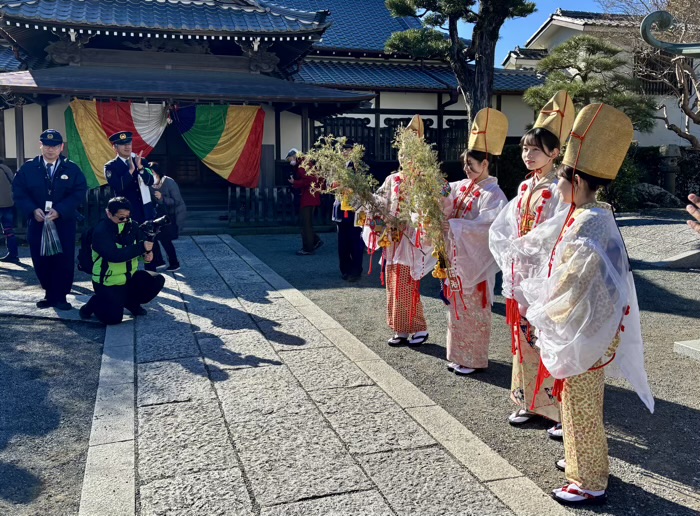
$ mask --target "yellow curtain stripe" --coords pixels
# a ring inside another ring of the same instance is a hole
[[[202,160],[207,166],[223,178],[228,179],[243,151],[247,142],[259,108],[258,106],[228,106],[226,124],[218,145]]]
[[[98,181],[102,185],[108,184],[104,175],[104,165],[114,157],[115,153],[104,132],[97,113],[96,101],[74,100],[70,105],[72,109],[76,127],[79,133],[88,159]]]

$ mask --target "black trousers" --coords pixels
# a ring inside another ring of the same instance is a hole
[[[179,264],[175,247],[172,242],[173,240],[178,238],[178,229],[176,225],[172,224],[167,226],[157,234],[154,240],[153,253],[153,261],[143,267],[150,271],[156,271],[158,265],[164,263],[162,252],[160,248],[161,244],[168,258],[168,264],[171,265]]]
[[[28,222],[27,237],[30,249],[30,253],[37,278],[45,292],[46,299],[51,302],[65,302],[66,296],[70,293],[74,279],[75,261],[76,224],[74,220],[69,221],[57,219],[55,222],[63,252],[53,256],[41,256],[41,241],[44,224],[38,222],[33,218]]]
[[[165,279],[162,275],[148,271],[140,270],[135,272],[126,285],[116,286],[106,286],[93,282],[93,287],[95,292],[86,305],[86,310],[97,317],[104,324],[112,325],[122,322],[124,308],[131,310],[154,299],[164,286]]]
[[[354,217],[344,218],[338,224],[338,249],[339,265],[341,274],[351,276],[359,276],[362,272],[365,247],[362,237],[362,228],[354,226]]]
[[[313,215],[315,207],[313,206],[307,206],[300,209],[300,220],[302,243],[302,247],[304,251],[312,252],[315,248],[316,244],[320,241],[320,237],[315,232],[313,226]]]

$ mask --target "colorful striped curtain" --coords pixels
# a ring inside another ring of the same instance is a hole
[[[124,130],[133,132],[133,153],[143,152],[144,157],[150,154],[166,128],[168,119],[168,109],[160,104],[145,104],[126,102],[109,102],[73,100],[65,112],[67,148],[71,159],[78,164],[84,173],[90,188],[95,188],[107,183],[104,173],[104,164],[115,157],[115,152],[108,138],[113,133]]]
[[[264,110],[258,106],[218,106],[198,105],[172,109],[171,116],[186,142],[195,154],[215,173],[234,184],[250,188],[258,187],[264,127]]]

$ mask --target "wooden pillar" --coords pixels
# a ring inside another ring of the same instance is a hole
[[[42,132],[48,129],[49,129],[48,110],[48,108],[46,104],[42,105],[41,106],[41,114],[42,128]]]
[[[280,109],[276,106],[274,119],[275,125],[275,149],[276,147],[275,156],[275,160],[278,161],[282,159],[281,156],[281,114]]]
[[[438,159],[441,161],[443,160],[445,155],[445,151],[443,148],[444,143],[443,134],[444,113],[444,109],[442,99],[442,93],[437,93],[437,107],[438,111],[437,118],[437,143],[436,141],[438,155]]]
[[[24,163],[25,159],[24,136],[23,104],[16,104],[14,109],[15,113],[16,148],[17,168],[18,170]]]
[[[0,112],[0,158],[6,159],[6,153],[5,130],[5,111],[3,108]]]
[[[380,95],[381,95],[379,91],[377,91],[374,103],[375,113],[374,111],[375,118],[374,123],[375,127],[374,142],[374,158],[375,160],[379,159],[380,149],[380,139],[381,117],[380,111],[381,107]]]
[[[302,152],[305,152],[309,150],[309,114],[308,105],[304,105],[302,108],[302,118],[301,122],[302,126],[302,143],[301,141],[302,148]]]

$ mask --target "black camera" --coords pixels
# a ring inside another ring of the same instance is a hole
[[[157,234],[162,230],[162,228],[172,223],[167,215],[160,216],[161,217],[143,222],[139,227],[144,233],[147,237],[147,241],[152,242]]]

